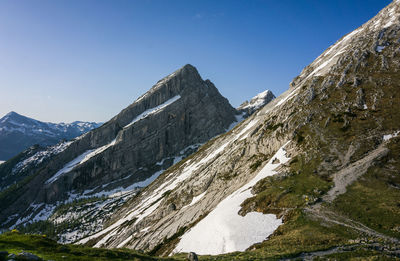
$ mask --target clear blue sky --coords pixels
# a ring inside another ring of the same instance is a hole
[[[188,63],[196,66],[204,79],[208,78],[213,81],[222,94],[236,107],[243,101],[266,89],[271,89],[277,96],[285,91],[289,83],[301,70],[338,39],[363,24],[392,1],[386,0],[243,0],[238,1],[228,0],[81,0],[0,0],[0,117],[11,110],[43,121],[68,122],[76,120],[97,121],[106,121],[130,104],[160,79]]]

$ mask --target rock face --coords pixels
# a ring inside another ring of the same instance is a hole
[[[382,234],[364,228],[370,226],[392,237],[398,226],[398,221],[388,221],[383,229],[381,217],[369,215],[369,208],[361,204],[372,199],[374,207],[396,219],[398,211],[398,200],[383,199],[362,193],[369,190],[384,196],[389,192],[397,199],[400,195],[398,189],[400,164],[398,156],[400,145],[397,134],[400,129],[400,100],[398,95],[400,79],[399,73],[400,55],[400,10],[399,1],[395,1],[371,20],[330,47],[294,79],[289,89],[226,134],[212,140],[200,148],[194,155],[171,168],[129,201],[110,218],[106,228],[78,242],[99,247],[125,247],[144,250],[157,250],[158,254],[193,251],[199,254],[219,254],[244,250],[271,236],[279,246],[272,245],[281,251],[286,248],[280,244],[299,242],[326,240],[327,231],[341,240],[351,239],[344,235],[350,228],[357,236],[366,233],[378,239]],[[346,187],[352,186],[361,176],[371,184],[379,183],[379,187],[364,188],[362,183],[346,192]],[[266,241],[248,253],[250,259],[259,259],[263,252],[256,252],[256,248],[269,245]],[[322,227],[305,220],[322,218]],[[310,243],[294,247],[300,252],[306,250]],[[331,228],[343,223],[343,230],[339,233]],[[354,222],[346,218],[343,213],[353,216]],[[399,242],[389,236],[384,236],[388,241]],[[352,197],[352,193],[361,187],[359,193]],[[316,226],[316,230],[307,230],[311,226]],[[361,212],[354,215],[354,208]],[[335,198],[339,194],[346,199]],[[272,233],[280,226],[279,232]],[[309,216],[302,213],[315,213]],[[313,231],[304,234],[300,231]],[[327,204],[321,206],[320,201]]]
[[[59,123],[57,124],[38,121],[31,118],[26,117],[15,112],[11,112],[0,119],[0,160],[7,160],[33,145],[47,146],[56,144],[63,140],[69,140],[81,135],[95,128],[99,127],[102,123],[76,121],[71,123]]]
[[[159,175],[167,168],[196,150],[198,146],[213,137],[224,132],[235,120],[236,111],[209,80],[202,80],[195,67],[187,65],[158,82],[146,93],[112,119],[96,129],[68,143],[63,150],[50,158],[46,162],[23,188],[0,199],[2,207],[0,211],[0,224],[7,220],[3,226],[10,227],[18,218],[22,220],[23,213],[27,208],[26,215],[31,216],[37,214],[46,219],[57,204],[66,200],[89,197],[115,194],[125,188],[131,192],[149,183]],[[16,217],[13,221],[7,218],[14,215]],[[11,203],[10,198],[16,201]]]
[[[263,91],[265,92],[260,93],[254,97],[249,101],[246,101],[240,105],[237,109],[239,111],[243,113],[244,113],[245,118],[253,114],[254,112],[263,107],[277,97],[269,90]]]

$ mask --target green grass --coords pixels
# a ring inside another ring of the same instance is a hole
[[[328,191],[331,186],[331,182],[314,173],[314,171],[319,162],[317,159],[311,160],[306,162],[303,157],[298,156],[291,161],[290,172],[285,174],[272,176],[262,180],[253,187],[253,190],[256,195],[246,200],[242,205],[243,213],[254,211],[265,213],[273,213],[279,215],[287,209],[301,208],[312,202],[317,201],[321,195]]]
[[[41,235],[29,235],[16,232],[8,232],[0,235],[0,250],[16,254],[25,251],[32,253],[46,260],[123,260],[175,260],[177,259],[167,258],[152,257],[148,255],[142,254],[132,250],[124,249],[105,249],[93,248],[76,245],[62,245],[48,238]]]

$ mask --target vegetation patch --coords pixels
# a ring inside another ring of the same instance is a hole
[[[62,245],[42,235],[29,235],[17,232],[8,232],[0,235],[0,250],[15,254],[25,251],[32,253],[46,260],[123,260],[176,260],[171,258],[166,258],[152,257],[148,255],[142,254],[132,250],[124,249],[107,249],[93,248],[77,245]]]
[[[279,215],[288,209],[299,208],[317,201],[324,193],[328,191],[331,186],[331,183],[315,173],[315,171],[319,161],[317,159],[306,162],[303,157],[296,157],[296,160],[292,160],[290,167],[291,168],[290,172],[286,173],[285,172],[272,176],[266,178],[257,183],[253,188],[254,197],[248,199],[243,202],[241,214],[244,214],[253,211],[265,213],[273,213]]]

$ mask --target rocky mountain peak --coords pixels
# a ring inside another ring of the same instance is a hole
[[[178,88],[173,89],[171,95],[175,94],[181,91],[182,89],[175,85],[180,85],[180,82],[186,82],[192,84],[203,80],[195,67],[189,64],[187,64],[179,69],[158,81],[151,89],[137,99],[134,103],[139,102],[157,92],[162,92],[166,88],[171,85]]]
[[[275,98],[275,95],[269,89],[258,94],[249,101],[246,101],[240,105],[237,109],[240,112],[245,113],[245,117],[249,116],[257,110],[264,106]]]

